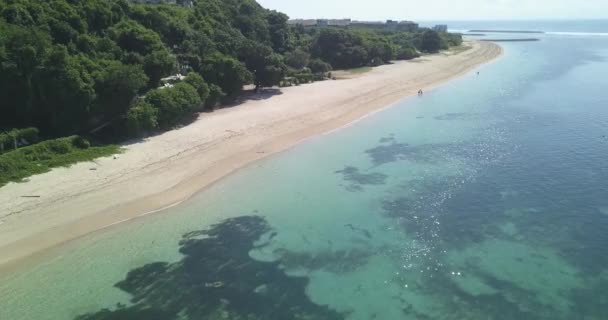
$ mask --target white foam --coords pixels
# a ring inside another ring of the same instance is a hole
[[[449,29],[448,31],[451,33],[467,33],[470,31],[466,29]]]
[[[547,35],[553,35],[572,36],[593,36],[608,37],[608,33],[602,33],[584,32],[546,32]]]

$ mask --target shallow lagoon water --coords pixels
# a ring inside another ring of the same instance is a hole
[[[608,165],[605,160],[608,155],[608,39],[548,36],[538,43],[505,43],[505,55],[496,62],[431,91],[422,98],[408,98],[349,127],[310,140],[289,151],[257,163],[224,180],[180,206],[96,233],[55,250],[40,264],[9,275],[0,275],[0,319],[485,319],[604,319],[608,305]]]

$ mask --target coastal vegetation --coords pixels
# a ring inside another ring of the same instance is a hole
[[[193,8],[170,5],[133,4],[125,0],[52,0],[46,1],[24,0],[0,0],[0,132],[7,132],[3,139],[24,145],[74,135],[81,135],[92,141],[94,146],[173,128],[200,111],[210,111],[220,105],[233,102],[242,92],[245,85],[253,85],[257,89],[278,85],[293,85],[326,79],[331,69],[349,69],[381,65],[394,60],[415,58],[423,52],[435,52],[462,43],[460,35],[442,34],[429,30],[410,32],[341,29],[335,28],[307,28],[289,25],[286,14],[265,9],[253,0],[199,0]],[[16,128],[36,128],[36,139],[9,138]],[[10,173],[6,166],[0,166],[0,175],[4,179],[23,176]],[[86,149],[70,148],[68,152],[96,154],[95,148]],[[66,160],[52,163],[70,164]]]
[[[29,146],[17,149],[13,151],[0,154],[0,187],[12,181],[19,181],[32,175],[46,172],[53,168],[64,166],[83,161],[89,161],[99,157],[112,155],[120,152],[119,146],[109,145],[91,147],[89,142],[85,139],[79,136],[70,137],[48,140]]]

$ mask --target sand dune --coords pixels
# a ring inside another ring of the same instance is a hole
[[[237,107],[200,115],[199,119],[186,127],[125,146],[125,152],[117,156],[54,170],[48,173],[32,177],[29,182],[8,185],[0,189],[0,265],[7,267],[32,254],[114,224],[181,202],[225,176],[259,159],[293,146],[304,139],[341,127],[417,92],[419,88],[427,89],[464,73],[499,56],[503,50],[494,43],[471,42],[472,49],[456,54],[441,54],[375,68],[367,73],[344,80],[322,82],[268,92],[248,100]],[[23,198],[24,195],[39,195],[41,198]]]

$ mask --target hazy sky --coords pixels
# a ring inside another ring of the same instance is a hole
[[[291,18],[339,18],[346,17],[363,20],[377,20],[392,19],[403,20],[407,19],[414,20],[458,20],[509,19],[526,19],[577,18],[608,18],[608,0],[257,0],[266,8],[275,9],[288,14]]]

